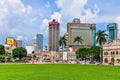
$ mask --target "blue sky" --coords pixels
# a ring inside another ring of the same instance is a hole
[[[62,35],[66,32],[67,22],[72,22],[73,18],[80,18],[81,22],[85,22],[85,16],[86,18],[86,22],[89,23],[93,23],[97,24],[97,30],[100,29],[106,29],[106,24],[114,22],[118,23],[119,26],[120,21],[120,4],[119,6],[120,0],[0,0],[0,41],[1,44],[5,44],[5,41],[6,37],[13,37],[17,39],[21,39],[24,41],[24,45],[29,44],[34,37],[35,37],[37,33],[42,33],[44,36],[44,45],[48,43],[48,22],[52,20],[54,18],[58,20],[61,24],[61,29],[60,34]]]

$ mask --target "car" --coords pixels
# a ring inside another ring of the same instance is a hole
[[[112,62],[108,62],[108,65],[114,65],[114,63]]]
[[[93,61],[89,62],[89,64],[96,64],[94,63],[96,62]]]

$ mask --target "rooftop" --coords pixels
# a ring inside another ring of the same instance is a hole
[[[49,25],[60,25],[59,21],[58,23],[54,18],[50,23],[49,21]]]

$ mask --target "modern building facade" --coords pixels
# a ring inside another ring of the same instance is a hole
[[[23,47],[22,40],[16,40],[17,42],[17,47]]]
[[[36,43],[32,43],[34,44],[30,44],[34,47],[34,54],[38,54],[39,53],[38,46]]]
[[[107,29],[109,33],[109,39],[113,41],[113,40],[117,39],[117,24],[116,23],[112,23],[107,25]]]
[[[38,47],[38,50],[43,50],[43,34],[37,34],[36,37],[36,43]]]
[[[32,45],[27,45],[27,47],[26,45],[27,55],[32,54],[33,54],[34,50],[34,47]]]
[[[106,64],[111,63],[111,62],[115,64],[120,64],[120,41],[118,38],[117,40],[113,40],[113,42],[108,44],[103,45],[103,63]]]
[[[35,55],[39,53],[38,46],[36,43],[32,43],[32,44],[26,46],[27,53],[28,55],[31,54],[35,54]]]
[[[49,47],[49,51],[59,51],[59,41],[60,27],[59,28],[60,24],[61,23],[57,22],[54,18],[53,21],[49,22],[49,29],[48,27],[49,31],[48,29],[49,33],[48,31],[49,39],[49,45],[48,43]]]
[[[68,38],[68,46],[75,48],[84,47],[90,47],[96,45],[96,40],[95,36],[96,30],[96,24],[90,24],[84,23],[80,23],[80,19],[74,19],[73,22],[67,24],[67,28]],[[83,44],[73,43],[74,42],[74,38],[78,36],[80,36],[84,41],[81,43]]]

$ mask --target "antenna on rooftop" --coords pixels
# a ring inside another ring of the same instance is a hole
[[[58,14],[56,17],[56,21],[58,22]]]
[[[87,24],[86,15],[85,16],[85,26]]]

